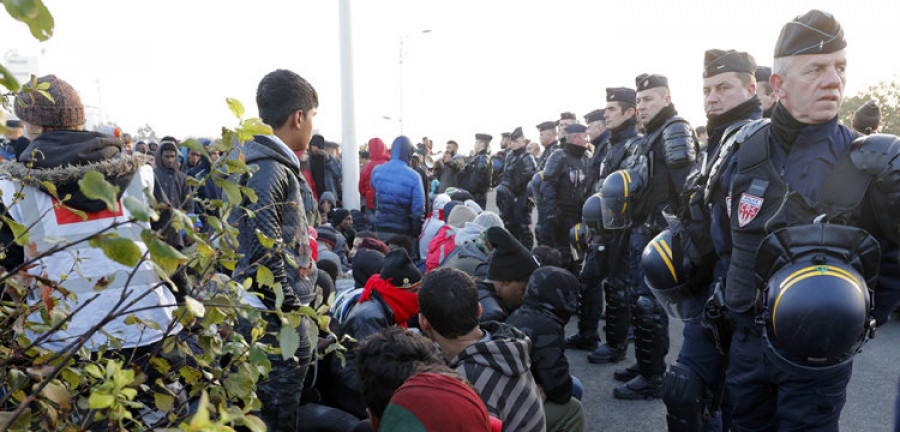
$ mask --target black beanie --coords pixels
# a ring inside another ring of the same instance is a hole
[[[370,249],[359,249],[354,257],[352,261],[352,274],[356,287],[364,287],[366,283],[371,276],[380,272],[382,268],[385,256],[384,254],[378,251]]]
[[[526,281],[538,266],[532,254],[504,228],[492,227],[487,230],[487,241],[495,248],[490,259],[488,271],[488,279],[495,281]]]
[[[316,228],[317,234],[317,241],[323,241],[328,242],[333,249],[337,245],[338,235],[340,235],[337,230],[332,227],[326,226],[320,226]]]
[[[338,208],[331,211],[330,216],[330,222],[332,226],[336,228],[351,214],[349,210],[341,208]]]
[[[336,262],[328,259],[319,259],[316,264],[319,270],[326,272],[330,276],[332,281],[336,281],[338,279],[340,271],[339,266]]]
[[[389,282],[396,287],[411,287],[416,285],[422,280],[422,275],[420,271],[413,263],[405,249],[395,249],[385,256],[382,269],[380,275],[382,279]]]

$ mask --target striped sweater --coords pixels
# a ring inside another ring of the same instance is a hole
[[[531,342],[525,334],[511,326],[496,322],[482,323],[482,328],[486,333],[486,338],[468,347],[449,362],[451,367],[455,369],[471,382],[479,393],[491,415],[499,418],[503,423],[503,431],[544,432],[546,428],[543,406],[538,388],[530,371],[531,360],[530,355]]]

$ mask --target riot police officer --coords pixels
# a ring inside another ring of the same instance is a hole
[[[579,334],[586,329],[598,329],[600,299],[606,297],[606,324],[604,328],[606,342],[588,355],[588,360],[593,363],[618,362],[624,358],[628,341],[628,331],[630,327],[630,302],[627,285],[628,273],[624,258],[627,231],[608,232],[602,229],[602,224],[598,228],[598,235],[592,238],[604,244],[604,253],[600,254],[592,248],[582,273],[583,290],[582,295],[582,308],[579,317]],[[599,191],[605,177],[619,168],[628,153],[627,149],[642,138],[637,132],[636,103],[636,94],[633,89],[622,87],[606,89],[606,105],[603,115],[610,135],[608,149],[598,166],[594,189]],[[587,264],[598,262],[596,270]],[[603,273],[602,268],[609,268],[609,273]],[[601,282],[597,285],[594,278],[599,278]],[[587,221],[587,213],[583,213]]]
[[[630,231],[628,249],[629,284],[632,291],[632,324],[634,328],[637,365],[617,372],[614,377],[628,382],[614,390],[614,397],[622,399],[661,398],[662,379],[666,370],[665,357],[668,350],[668,317],[647,286],[640,265],[640,256],[648,242],[667,225],[662,215],[663,208],[677,213],[686,178],[696,161],[698,147],[693,129],[687,121],[679,117],[671,101],[667,77],[655,74],[642,74],[636,78],[638,115],[647,134],[629,150],[629,155],[622,167],[637,172],[647,172],[646,184],[638,199],[630,210],[629,221]]]
[[[604,117],[605,109],[598,109],[592,111],[584,116],[585,121],[587,125],[587,133],[593,146],[593,150],[589,165],[587,182],[590,193],[599,191],[597,183],[601,166],[604,159],[610,148],[610,142],[609,140],[611,133],[606,127],[606,122]]]
[[[883,134],[859,138],[838,120],[846,77],[847,54],[843,30],[833,15],[814,9],[784,25],[778,40],[770,83],[778,99],[770,123],[765,120],[745,126],[734,138],[736,151],[724,161],[722,175],[715,165],[709,181],[714,201],[711,217],[718,230],[715,241],[731,244],[730,261],[725,282],[724,301],[735,327],[731,341],[727,383],[735,429],[751,431],[784,429],[805,430],[837,430],[858,343],[852,343],[836,352],[830,342],[845,338],[849,328],[858,342],[867,338],[868,322],[874,313],[868,294],[872,274],[881,271],[878,290],[896,290],[897,261],[880,258],[864,245],[869,234],[879,237],[884,258],[892,256],[898,245],[898,161],[900,138]],[[853,300],[835,304],[833,293],[844,292],[845,282],[850,282]],[[796,295],[783,296],[775,309],[772,296],[797,285]],[[891,309],[897,304],[875,301],[876,306]],[[821,290],[808,291],[810,277]],[[796,269],[784,264],[804,263],[809,267]],[[803,276],[785,280],[785,269],[788,275]],[[836,273],[847,279],[825,277]]]
[[[511,143],[511,151],[504,164],[504,170],[500,184],[497,189],[498,208],[509,232],[524,246],[529,250],[535,245],[531,229],[531,222],[532,204],[528,196],[527,185],[534,175],[536,168],[534,157],[524,149],[526,144],[521,127],[517,127],[510,135]]]
[[[509,138],[510,134],[509,132],[502,132],[501,137],[500,150],[491,155],[492,172],[491,181],[491,187],[496,188],[499,184],[503,169],[504,163],[509,150],[510,142]]]
[[[683,295],[673,299],[700,303],[691,305],[677,304],[665,309],[673,311],[694,311],[689,317],[681,313],[677,318],[685,319],[684,340],[676,363],[670,367],[664,380],[663,398],[668,411],[667,420],[669,431],[715,431],[724,429],[720,417],[712,418],[719,410],[724,393],[724,372],[727,361],[719,351],[714,341],[704,334],[700,320],[702,306],[712,293],[708,281],[724,278],[727,262],[728,250],[714,251],[699,244],[709,244],[710,228],[706,217],[691,217],[700,214],[708,214],[707,205],[702,197],[706,181],[706,174],[719,152],[722,139],[732,135],[749,122],[762,117],[761,103],[757,96],[754,74],[756,67],[755,59],[747,53],[728,50],[711,49],[705,52],[703,78],[704,107],[707,115],[707,129],[709,136],[706,149],[705,165],[698,164],[687,188],[693,192],[694,199],[682,205],[679,219],[682,230],[675,226],[670,227],[683,242],[669,246],[689,252],[687,258],[696,269],[691,276],[690,286],[684,289],[696,290],[696,294]],[[662,268],[644,269],[651,280],[650,271],[665,275],[670,272],[667,265]],[[655,256],[650,244],[644,254],[645,258]],[[661,286],[651,286],[655,294],[660,291]],[[666,298],[658,298],[665,304]]]
[[[557,138],[557,123],[552,121],[545,121],[535,126],[539,132],[539,140],[543,148],[541,155],[537,162],[537,167],[538,171],[542,171],[546,163],[547,158],[557,149],[560,148],[560,144]]]
[[[568,238],[570,228],[581,221],[581,208],[589,190],[586,182],[589,160],[587,151],[586,126],[576,123],[566,127],[566,143],[563,148],[556,150],[548,159],[544,169],[540,195],[541,205],[545,210],[545,223],[541,226],[549,245],[561,253],[564,263],[569,267],[572,259]]]
[[[475,154],[465,165],[460,182],[461,186],[472,194],[476,201],[483,209],[486,208],[486,195],[490,187],[492,172],[493,167],[489,159],[488,151],[492,136],[487,134],[479,133],[475,135],[475,140],[474,148]]]

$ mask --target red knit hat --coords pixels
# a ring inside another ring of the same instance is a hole
[[[492,431],[491,421],[484,403],[475,391],[459,380],[447,375],[432,373],[420,373],[406,380],[402,386],[394,393],[382,417],[379,430],[403,431],[488,432]]]

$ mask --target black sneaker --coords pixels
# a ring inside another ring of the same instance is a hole
[[[627,382],[631,380],[640,375],[639,367],[636,362],[623,369],[619,369],[614,372],[614,379],[623,382]]]
[[[565,344],[566,349],[586,350],[587,351],[593,350],[597,348],[599,344],[599,336],[595,335],[582,335],[580,332],[566,337]]]
[[[624,359],[626,355],[627,345],[623,347],[615,347],[608,344],[603,344],[593,351],[587,356],[589,362],[594,363],[615,363]]]
[[[649,399],[659,399],[662,395],[662,375],[657,375],[646,379],[642,376],[638,376],[624,384],[614,389],[614,397],[618,399],[630,400]]]

